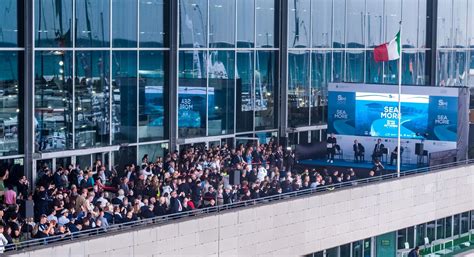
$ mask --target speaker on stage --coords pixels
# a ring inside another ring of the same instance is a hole
[[[232,170],[229,175],[230,175],[229,180],[229,184],[232,185],[239,185],[240,183],[241,171],[236,169],[234,170]]]
[[[415,146],[415,154],[418,155],[423,155],[424,147],[423,143],[416,143]]]

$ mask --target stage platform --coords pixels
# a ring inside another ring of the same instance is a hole
[[[328,168],[328,170],[338,169],[345,169],[352,168],[357,171],[358,170],[369,170],[373,167],[373,163],[368,161],[362,162],[347,161],[343,160],[335,159],[333,163],[328,163],[326,159],[308,159],[304,160],[297,161],[299,165],[304,166],[311,168]],[[419,168],[426,167],[426,165],[422,166],[413,164],[401,164],[401,171],[411,170]],[[385,163],[381,163],[385,166],[385,171],[396,171],[397,167],[396,165],[390,165]]]

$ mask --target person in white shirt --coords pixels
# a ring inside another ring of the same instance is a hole
[[[260,182],[264,181],[266,176],[267,176],[268,173],[266,168],[260,165],[259,164],[257,178]]]
[[[0,225],[0,253],[4,253],[5,249],[5,247],[8,243],[8,242],[4,235],[3,234],[4,230],[4,226],[2,225]]]

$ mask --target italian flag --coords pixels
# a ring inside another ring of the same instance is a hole
[[[399,59],[401,54],[400,32],[400,30],[396,35],[394,39],[393,38],[390,42],[377,46],[374,50],[374,58],[376,62],[384,62]]]

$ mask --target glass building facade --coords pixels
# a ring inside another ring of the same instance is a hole
[[[153,158],[183,145],[197,143],[241,143],[251,140],[265,141],[272,137],[288,138],[290,144],[324,140],[327,118],[327,86],[329,82],[350,82],[394,84],[398,81],[398,62],[377,63],[373,61],[373,47],[393,38],[399,28],[399,21],[403,20],[403,51],[402,82],[409,85],[454,86],[474,86],[474,19],[474,0],[438,0],[436,6],[429,0],[158,0],[5,0],[0,2],[0,100],[0,158],[5,165],[18,164],[33,178],[36,166],[46,164],[54,167],[72,162],[88,167],[97,159],[110,164],[137,162],[146,153]]]

